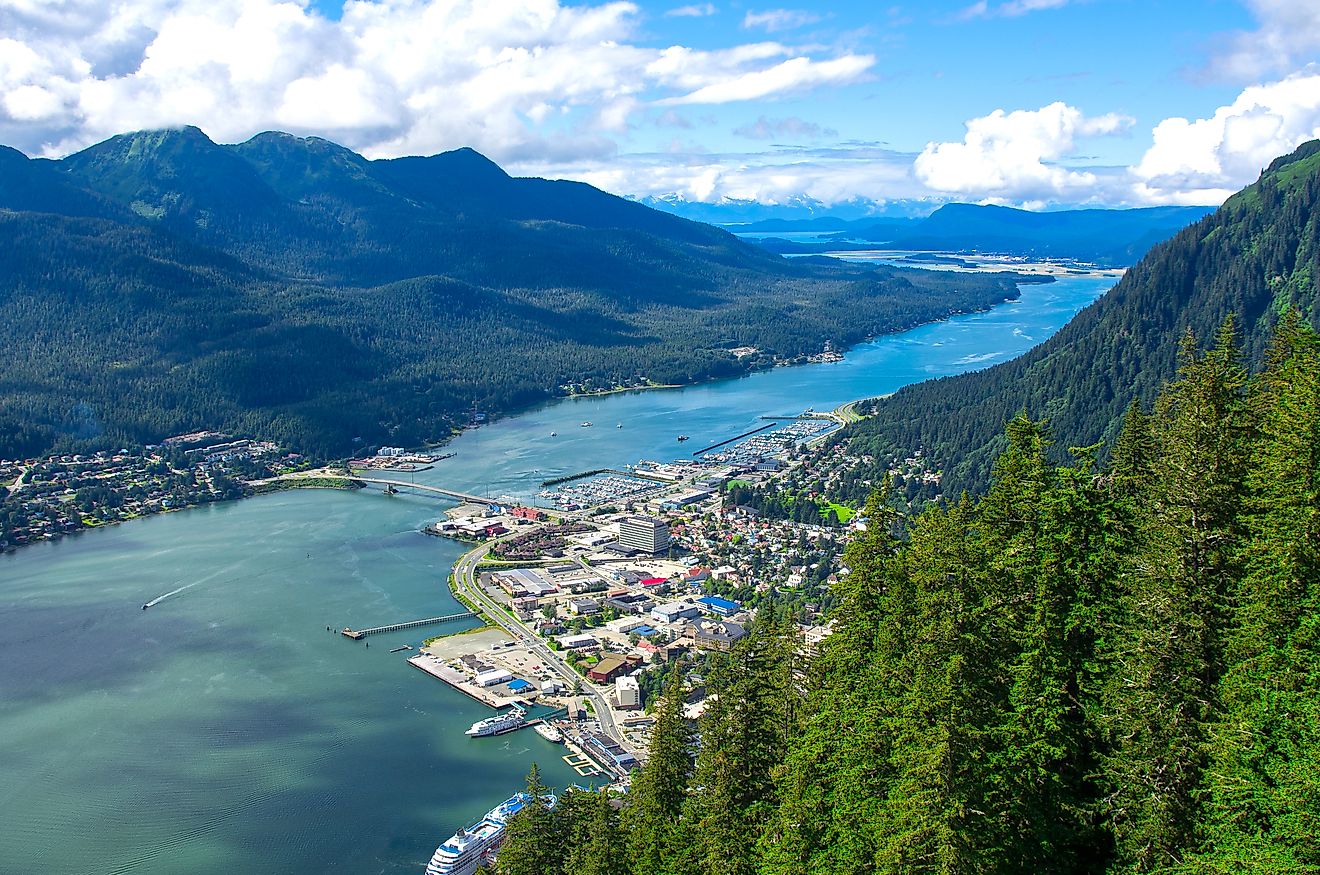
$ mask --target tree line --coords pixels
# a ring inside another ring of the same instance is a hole
[[[682,716],[683,687],[675,674],[658,705],[651,755],[615,811],[603,794],[552,813],[536,806],[514,819],[497,871],[503,875],[568,872],[610,875],[783,875],[802,873],[1295,873],[1320,872],[1320,386],[1320,340],[1296,313],[1285,314],[1255,377],[1245,368],[1231,319],[1204,353],[1189,334],[1180,345],[1178,375],[1148,409],[1131,404],[1112,446],[1070,447],[1068,462],[1053,461],[1049,427],[1022,414],[1011,422],[987,492],[929,508],[915,519],[900,519],[877,494],[866,507],[868,526],[846,553],[851,573],[837,584],[834,632],[809,661],[787,622],[763,610],[746,638],[710,666],[699,735]]]

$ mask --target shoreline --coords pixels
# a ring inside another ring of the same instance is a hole
[[[43,542],[56,541],[68,536],[108,526],[214,504],[219,505],[268,494],[296,489],[333,489],[354,492],[362,487],[354,484],[352,475],[328,475],[298,477],[299,473],[243,484],[251,491],[236,497],[170,508],[122,520],[111,520],[21,544],[10,544],[0,555],[16,553],[20,548]],[[539,403],[489,416],[486,421],[459,429],[439,442],[425,444],[426,450],[445,446],[464,431],[507,418],[523,415],[539,408],[574,398],[601,397],[610,395],[664,389],[682,389],[744,378],[779,367],[794,367],[821,363],[786,359],[761,368],[754,368],[734,376],[713,376],[682,384],[659,384],[556,396]],[[987,312],[1020,299],[1022,283],[1033,285],[1054,282],[1058,277],[1046,274],[1029,275],[1025,270],[1011,271],[1022,275],[1022,282],[1014,285],[1016,294],[986,307],[952,312],[886,333],[862,338],[841,350],[843,356],[861,346],[915,329],[948,321],[955,317]],[[838,416],[842,411],[876,396],[866,396],[846,403],[831,413],[840,426],[849,425]],[[311,469],[323,473],[327,466]],[[837,434],[837,428],[830,431],[829,435]],[[298,482],[302,480],[319,482]]]

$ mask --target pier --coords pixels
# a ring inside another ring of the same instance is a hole
[[[710,451],[764,431],[774,428],[779,424],[775,421],[754,429],[745,432],[720,442],[711,445],[691,453],[695,457]]]
[[[473,611],[467,611],[438,617],[420,619],[360,630],[353,630],[346,627],[340,632],[343,636],[355,640],[360,640],[371,634],[388,632],[434,624],[444,623],[478,616]]]

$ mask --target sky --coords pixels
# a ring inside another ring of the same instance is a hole
[[[624,196],[677,196],[691,201],[755,200],[763,203],[926,200],[1008,204],[1028,207],[1216,204],[1256,177],[1269,160],[1320,134],[1320,3],[1315,0],[847,0],[786,5],[756,2],[568,2],[526,0],[0,0],[0,141],[35,157],[60,157],[122,132],[194,124],[221,143],[239,142],[266,129],[324,137],[374,158],[428,154],[470,145],[517,174],[579,179]]]

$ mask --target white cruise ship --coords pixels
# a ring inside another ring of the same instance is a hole
[[[477,823],[464,829],[460,828],[455,835],[438,847],[425,871],[427,875],[474,875],[478,868],[490,862],[503,840],[507,821],[530,801],[532,797],[525,793],[518,793],[489,812]],[[553,807],[557,801],[554,795],[542,797],[548,806]]]
[[[478,737],[501,734],[521,727],[526,723],[526,711],[518,706],[515,706],[507,712],[474,723],[464,734],[473,737]]]

